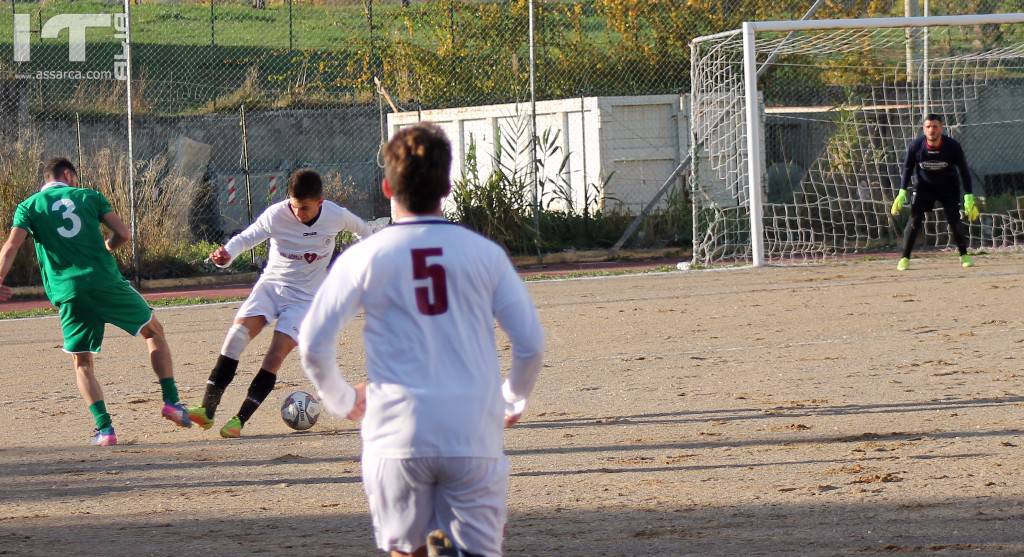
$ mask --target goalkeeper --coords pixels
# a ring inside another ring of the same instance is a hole
[[[897,270],[904,271],[908,269],[912,250],[918,234],[922,228],[925,213],[933,208],[936,201],[942,204],[950,232],[958,247],[961,263],[964,268],[973,267],[973,261],[967,253],[967,243],[960,223],[959,192],[961,182],[965,191],[964,200],[964,211],[970,221],[977,221],[979,214],[964,153],[960,143],[943,133],[943,118],[936,114],[927,114],[923,124],[923,135],[908,146],[900,190],[891,208],[892,215],[897,216],[907,202],[907,190],[912,181],[912,177],[916,178],[916,187],[910,202],[911,216],[904,233],[904,244],[902,256],[897,265]]]

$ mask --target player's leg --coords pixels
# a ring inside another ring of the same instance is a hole
[[[433,509],[436,459],[424,458],[377,458],[363,454],[362,462],[363,489],[367,495],[377,546],[392,557],[407,556],[424,557],[428,554],[425,542],[427,535],[437,525]]]
[[[904,240],[902,256],[898,264],[897,269],[902,271],[908,268],[912,251],[918,236],[924,224],[924,214],[934,206],[934,199],[925,192],[919,190],[912,193],[911,216],[904,230]]]
[[[209,376],[201,406],[189,408],[191,419],[205,429],[212,427],[214,417],[224,392],[235,377],[241,355],[249,342],[259,334],[265,326],[268,320],[265,316],[261,315],[237,316],[228,332],[222,345],[221,352]]]
[[[180,427],[191,427],[192,423],[188,415],[187,406],[181,402],[174,375],[171,354],[164,330],[161,324],[154,315],[148,323],[138,333],[146,340],[152,367],[158,377],[164,404],[160,414]]]
[[[946,196],[941,200],[949,231],[953,238],[958,250],[962,266],[965,267],[973,267],[973,261],[967,253],[967,242],[960,216],[959,200],[957,199],[958,191],[957,194]]]
[[[308,309],[309,301],[302,300],[298,301],[281,299],[277,301],[280,309],[270,346],[264,357],[261,368],[253,379],[239,411],[221,430],[221,436],[230,438],[239,437],[242,428],[274,388],[278,372],[284,360],[297,346],[298,328]]]
[[[111,417],[106,408],[102,389],[95,376],[93,353],[99,352],[103,340],[105,324],[93,312],[89,311],[90,303],[84,296],[57,304],[64,341],[63,350],[71,354],[78,388],[95,422],[95,429],[92,435],[93,444],[108,446],[116,444],[116,435],[113,428]]]
[[[441,529],[452,540],[456,555],[469,556],[493,557],[502,555],[503,534],[507,516],[506,504],[508,467],[507,458],[477,458],[449,457],[440,459],[442,463],[439,473],[434,502],[434,509]]]
[[[135,336],[140,336],[145,339],[150,356],[151,367],[158,377],[163,401],[161,415],[181,427],[190,427],[191,423],[187,415],[186,407],[180,400],[174,376],[170,349],[162,326],[157,319],[152,309],[141,295],[126,280],[116,284],[108,285],[91,293],[92,302],[102,314],[104,320]]]
[[[272,285],[264,283],[258,283],[239,309],[223,343],[220,354],[209,376],[202,404],[189,409],[190,418],[206,430],[211,427],[222,396],[224,392],[235,376],[241,355],[251,340],[259,334],[268,322],[277,315],[277,305]]]
[[[116,434],[112,425],[112,420],[105,405],[102,389],[95,376],[93,354],[89,352],[72,353],[72,364],[75,370],[77,386],[95,422],[95,427],[92,437],[92,443],[101,446],[110,446],[115,445],[117,441]]]
[[[262,366],[253,379],[249,387],[247,395],[238,412],[221,430],[221,435],[225,437],[239,437],[244,425],[272,391],[276,383],[277,374],[285,358],[297,345],[296,339],[275,329],[268,352],[265,354]]]

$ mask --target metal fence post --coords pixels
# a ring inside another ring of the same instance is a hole
[[[530,140],[531,162],[531,170],[534,194],[533,213],[536,238],[535,242],[537,247],[538,257],[540,257],[540,209],[541,205],[538,169],[536,115],[536,71],[535,48],[535,5],[534,0],[529,0],[529,24],[528,28],[529,36],[529,76],[530,98],[530,125],[531,135]]]
[[[82,171],[83,167],[83,151],[81,133],[81,125],[79,112],[75,111],[76,132],[77,144],[78,164],[77,168],[80,179],[83,175]]]
[[[248,152],[248,143],[246,123],[245,107],[244,102],[240,108],[240,120],[242,144],[242,151],[243,173],[245,181],[247,213],[247,225],[251,225],[253,221],[252,205],[251,200],[251,189],[250,168]],[[255,255],[255,247],[250,250],[251,263],[255,266],[256,262]]]
[[[368,27],[369,47],[369,59],[370,71],[376,75],[376,71],[378,66],[375,60],[376,51],[375,50],[374,31],[373,20],[373,0],[366,0],[365,4]]]
[[[288,0],[288,12],[289,34],[289,50],[293,50],[293,0]]]
[[[455,42],[455,0],[450,0],[449,5],[449,23],[450,39],[453,46]]]
[[[124,49],[126,77],[125,85],[126,89],[127,113],[127,154],[129,191],[131,251],[136,285],[141,287],[141,270],[136,207],[135,176],[133,142],[132,58],[131,49],[132,42],[130,0],[124,0],[123,7],[125,19],[125,37]]]
[[[215,46],[215,11],[214,0],[210,0],[210,16],[209,14],[210,30],[211,46]]]
[[[586,118],[585,99],[581,90],[580,97],[580,112],[581,134],[581,158],[583,197],[583,215],[585,226],[585,232],[589,232],[589,187],[587,183],[587,163],[586,132]],[[570,192],[571,190],[571,180],[570,182]]]

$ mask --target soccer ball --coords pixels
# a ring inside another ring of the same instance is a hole
[[[281,408],[281,415],[284,422],[292,429],[301,431],[310,429],[318,420],[320,413],[320,402],[312,395],[303,391],[296,391],[287,396],[284,401]]]

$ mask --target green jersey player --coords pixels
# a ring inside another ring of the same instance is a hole
[[[10,233],[0,252],[0,301],[7,301],[13,293],[3,282],[19,249],[29,235],[33,238],[46,296],[58,308],[64,340],[63,350],[71,354],[78,387],[95,421],[92,443],[103,446],[115,445],[117,441],[104,401],[101,387],[94,375],[93,354],[100,352],[106,323],[113,324],[134,336],[141,335],[147,342],[152,366],[158,377],[163,396],[162,416],[183,427],[191,426],[185,406],[180,402],[173,374],[171,356],[162,327],[144,299],[121,275],[111,251],[126,243],[131,232],[113,210],[107,199],[97,191],[80,187],[76,170],[68,159],[58,158],[48,162],[44,169],[45,184],[35,193],[17,206]],[[104,223],[114,234],[105,239],[99,224]]]

